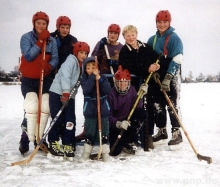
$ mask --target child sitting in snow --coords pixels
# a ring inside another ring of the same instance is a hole
[[[88,55],[90,51],[89,45],[84,42],[77,42],[74,46],[73,53],[74,55],[70,54],[65,61],[61,66],[50,88],[49,102],[51,114],[52,119],[54,119],[56,115],[62,106],[64,104],[68,104],[63,111],[48,134],[49,147],[48,151],[49,151],[48,157],[49,156],[55,157],[63,159],[64,155],[68,159],[72,161],[74,156],[73,146],[75,139],[75,129],[76,125],[75,116],[75,98],[69,98],[71,91],[75,85],[80,75],[80,64]],[[62,143],[64,146],[64,151],[61,150],[59,142],[60,128],[64,123],[65,128],[62,134]]]
[[[109,126],[110,124],[110,147],[112,148],[117,138],[120,133],[121,129],[125,130],[113,152],[111,154],[112,156],[116,156],[120,154],[122,150],[130,154],[134,154],[135,150],[132,144],[136,135],[138,130],[146,123],[146,112],[143,108],[143,102],[141,98],[129,122],[127,119],[136,101],[137,97],[137,93],[135,87],[130,84],[131,78],[130,72],[126,69],[122,69],[121,64],[114,76],[114,86],[108,96],[110,107]],[[142,88],[143,94],[146,94],[148,89],[148,84],[143,84],[140,89],[141,90]]]
[[[110,93],[111,89],[110,83],[109,83],[107,78],[103,75],[100,75],[98,70],[95,66],[95,57],[89,57],[84,60],[82,69],[81,86],[83,91],[84,99],[84,105],[83,112],[85,119],[84,125],[85,129],[85,138],[84,150],[83,154],[81,158],[79,158],[79,162],[83,162],[89,159],[91,153],[93,148],[93,146],[96,140],[98,129],[97,125],[98,121],[97,116],[98,116],[97,111],[97,103],[96,82],[97,78],[99,82],[100,94],[100,102],[102,133],[102,156],[105,163],[110,160],[109,153],[110,149],[109,148],[109,137],[108,139],[109,131],[109,123],[108,119],[110,110],[109,105],[107,99],[107,95]]]

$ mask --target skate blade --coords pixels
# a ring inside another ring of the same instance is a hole
[[[174,151],[177,150],[181,149],[183,147],[182,143],[180,143],[176,145],[169,145],[170,150]]]
[[[70,160],[68,161],[73,161],[73,157],[66,157],[65,155],[65,159]]]
[[[160,140],[156,142],[153,142],[153,145],[162,145],[167,143],[167,139],[162,139],[164,140]]]
[[[61,156],[55,156],[50,153],[48,153],[47,156],[47,158],[51,158],[51,159],[63,161],[63,157]]]

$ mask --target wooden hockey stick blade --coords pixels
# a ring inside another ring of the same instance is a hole
[[[212,163],[212,158],[211,157],[203,156],[199,154],[197,154],[197,158],[200,160],[208,161],[207,162],[208,164]]]
[[[38,144],[37,146],[32,153],[27,159],[19,161],[12,163],[11,162],[11,166],[20,165],[29,164],[39,149],[40,147]]]
[[[46,147],[44,143],[43,142],[40,146],[40,148],[46,155],[48,152],[47,145]]]

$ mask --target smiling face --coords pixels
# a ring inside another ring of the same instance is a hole
[[[66,37],[69,33],[70,31],[70,25],[60,25],[59,27],[59,31],[62,38]]]
[[[123,34],[126,43],[132,46],[136,45],[137,41],[137,32],[135,31],[129,30],[125,32],[124,35]]]
[[[119,37],[119,33],[110,31],[109,33],[108,31],[108,39],[110,43],[113,43],[117,41]]]
[[[34,22],[34,27],[36,31],[38,34],[42,32],[44,30],[46,30],[48,25],[47,21],[46,21],[42,19],[39,19]]]
[[[163,35],[170,26],[170,21],[157,21],[156,23],[156,27],[158,30],[161,36],[162,35]]]

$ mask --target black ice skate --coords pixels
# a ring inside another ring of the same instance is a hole
[[[27,133],[24,129],[22,132],[22,133],[19,145],[19,151],[20,151],[23,156],[24,154],[25,153],[29,151],[29,141]]]
[[[71,161],[73,161],[73,157],[75,156],[73,148],[71,145],[64,145],[64,154],[67,159]]]
[[[183,143],[181,132],[179,128],[172,128],[172,139],[168,142],[168,146],[169,146],[171,150],[176,150],[182,148],[182,141]]]
[[[162,128],[159,128],[157,133],[154,137],[153,135],[153,143],[154,145],[158,145],[166,143],[166,141],[168,138],[166,127]]]
[[[136,145],[135,147],[132,145],[126,144],[128,145],[124,145],[122,151],[129,154],[133,154],[134,155],[137,149]]]
[[[59,160],[63,160],[64,154],[60,148],[60,145],[58,141],[54,141],[56,142],[50,142],[48,149],[48,152],[47,157],[49,158],[53,158]]]

